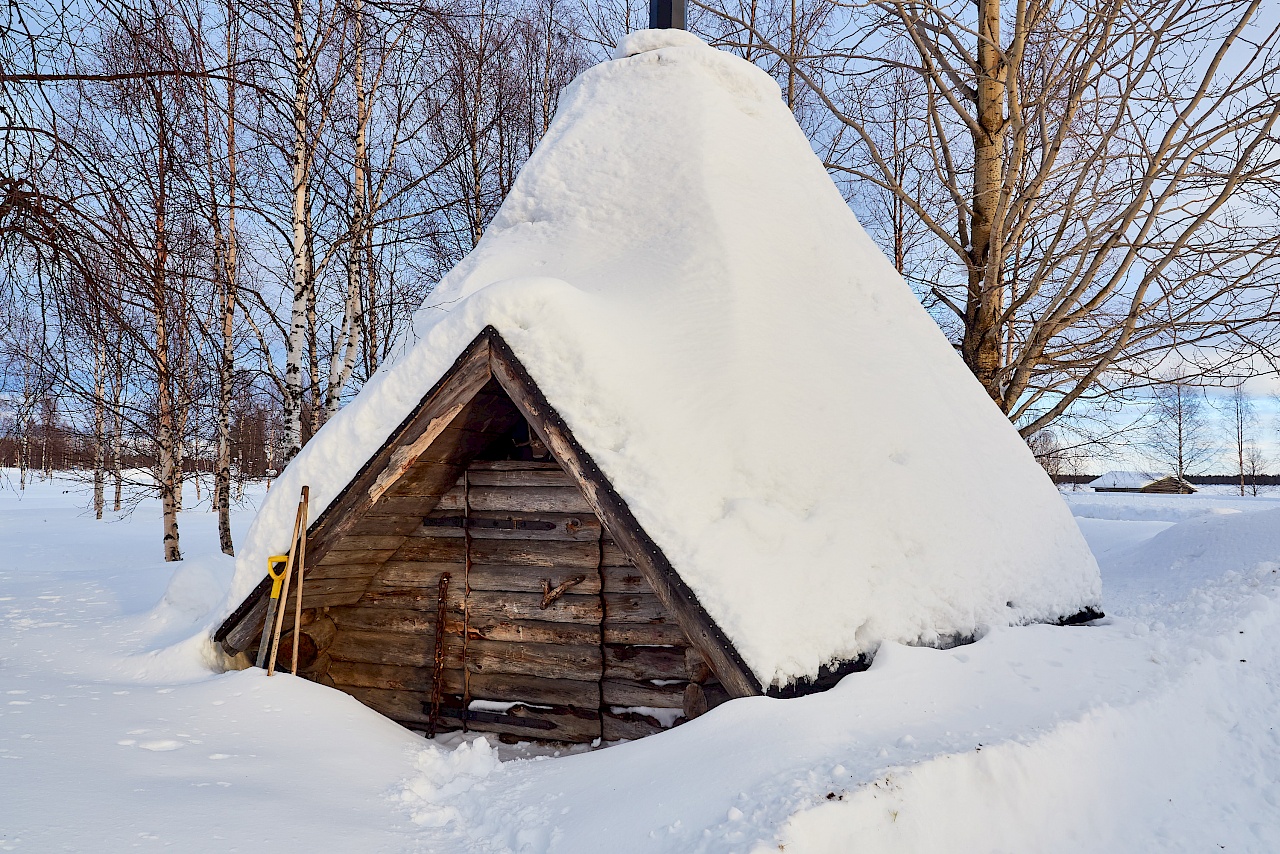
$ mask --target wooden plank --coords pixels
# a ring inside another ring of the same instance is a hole
[[[615,741],[625,739],[638,739],[664,731],[662,725],[655,719],[651,717],[634,713],[616,713],[606,709],[601,712],[602,738],[606,741]]]
[[[385,496],[370,507],[362,521],[370,521],[386,517],[421,517],[436,507],[436,500],[415,496]]]
[[[264,595],[258,598],[251,607],[244,612],[240,619],[229,627],[225,627],[225,634],[222,641],[223,646],[234,652],[245,651],[254,641],[261,634],[268,604],[268,597]]]
[[[593,542],[488,540],[473,540],[471,550],[473,564],[517,566],[536,566],[595,569],[599,558],[597,545]],[[399,562],[443,562],[462,563],[466,556],[462,538],[431,537],[408,537],[390,559]]]
[[[472,510],[464,517],[462,510],[436,510],[430,514],[416,535],[452,538],[463,538],[469,529],[473,540],[492,539],[517,540],[561,540],[596,543],[600,537],[601,524],[592,513],[560,513],[513,511],[487,511]],[[464,518],[467,522],[464,531]]]
[[[322,559],[314,563],[308,560],[308,571],[313,566],[366,564],[380,564],[391,558],[398,551],[393,548],[373,549],[329,550]]]
[[[524,487],[577,488],[572,478],[556,464],[552,463],[550,468],[531,469],[489,470],[482,468],[480,461],[473,461],[468,468],[469,481],[474,486],[511,487]]]
[[[473,673],[498,673],[540,676],[551,679],[565,679],[579,681],[590,681],[598,678],[601,672],[600,646],[573,646],[558,644],[511,643],[484,640],[469,641],[467,652],[467,669]]]
[[[559,643],[573,645],[600,644],[600,633],[597,625],[568,622],[548,622],[483,618],[472,614],[468,629],[471,638],[520,643]],[[447,628],[452,630],[454,623],[449,621]],[[461,623],[457,622],[459,632]]]
[[[606,645],[604,675],[605,679],[625,679],[645,681],[657,679],[666,680],[684,680],[688,678],[688,671],[684,649],[667,647],[648,647],[617,645]]]
[[[565,707],[555,707],[551,710],[517,706],[502,716],[506,721],[501,723],[468,721],[468,730],[504,734],[542,741],[561,741],[575,743],[593,742],[601,734],[600,719],[596,711],[581,710]],[[531,724],[525,727],[510,721],[522,717],[530,720]],[[460,723],[459,718],[448,718],[450,724]],[[456,710],[451,708],[448,713],[456,715]]]
[[[533,620],[551,622],[573,622],[599,625],[601,618],[600,598],[594,595],[565,594],[553,602],[545,609],[541,608],[542,593],[483,591],[473,590],[468,598],[469,613],[477,620],[491,619],[514,620]]]
[[[403,535],[359,535],[350,534],[340,537],[333,547],[331,554],[339,552],[354,550],[395,550],[400,546],[403,540]]]
[[[557,473],[557,480],[547,485],[480,485],[472,481],[468,492],[471,510],[575,513],[584,514],[592,513],[591,508],[577,487],[562,473]],[[460,482],[441,495],[440,500],[435,509],[443,511],[454,511],[463,509],[463,489]]]
[[[358,590],[346,592],[316,593],[306,588],[304,595],[304,606],[310,608],[318,608],[336,606],[349,605],[359,601],[362,595],[362,591]]]
[[[382,565],[378,564],[367,563],[363,564],[332,564],[310,567],[305,574],[306,584],[328,579],[353,578],[362,578],[369,579],[376,576]]]
[[[478,471],[518,471],[559,470],[558,464],[551,460],[474,460],[470,465],[471,469]],[[496,331],[491,327],[487,327],[485,332]]]
[[[346,661],[414,667],[430,667],[434,665],[434,637],[431,633],[418,635],[394,632],[357,630],[341,628],[327,652],[334,661]],[[447,667],[461,668],[462,643],[460,638],[453,636],[445,646],[445,662]]]
[[[643,593],[653,595],[653,589],[641,571],[633,566],[625,567],[602,565],[601,572],[603,588],[605,593]]]
[[[651,682],[635,680],[605,679],[601,684],[604,705],[608,706],[629,707],[641,706],[659,708],[683,708],[686,683],[678,682],[662,685],[655,685]]]
[[[575,595],[597,595],[600,590],[600,578],[594,571],[553,568],[520,567],[473,564],[468,577],[471,590],[523,592],[542,593],[544,580],[554,587],[580,575],[584,579],[569,590]]]
[[[434,668],[426,667],[401,666],[339,660],[332,660],[328,672],[336,685],[342,690],[349,688],[375,688],[387,690],[404,690],[430,692]],[[450,669],[442,672],[442,689],[445,693],[456,694],[463,690],[462,670]]]
[[[357,605],[329,609],[329,615],[342,630],[371,631],[431,635],[435,628],[435,609],[392,608],[388,607],[376,608]],[[446,624],[446,631],[450,627]]]
[[[429,503],[430,509],[434,509],[438,496],[449,489],[464,468],[459,464],[448,464],[429,461],[420,461],[402,476],[388,493],[390,498],[415,498]]]
[[[461,562],[454,563],[415,561],[406,562],[398,561],[390,561],[383,564],[375,578],[372,589],[398,588],[427,588],[438,589],[440,576],[446,571],[452,575],[451,582],[461,583],[465,570],[465,564]]]
[[[305,608],[317,608],[358,601],[368,585],[369,578],[344,578],[319,580],[313,585],[309,577],[304,586],[303,604]],[[292,614],[296,597],[296,587],[292,587],[284,603],[285,613]]]
[[[670,623],[675,621],[655,594],[635,593],[605,593],[603,597],[608,621],[612,623]]]
[[[603,627],[603,642],[611,644],[644,645],[677,646],[685,647],[689,644],[682,628],[673,621],[669,623],[613,623],[606,618]]]

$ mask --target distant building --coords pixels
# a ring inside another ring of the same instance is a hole
[[[1132,471],[1111,471],[1089,482],[1088,486],[1097,492],[1157,493],[1172,494],[1191,494],[1197,491],[1186,479],[1171,475],[1163,475],[1155,473]]]

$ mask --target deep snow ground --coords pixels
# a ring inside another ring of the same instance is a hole
[[[157,509],[147,504],[128,519],[95,522],[78,484],[58,480],[0,494],[0,849],[24,851],[566,851],[994,851],[1280,851],[1280,654],[1280,498],[1067,495],[1104,570],[1106,621],[1077,629],[1040,626],[996,630],[972,645],[945,651],[892,646],[881,651],[874,666],[823,695],[791,701],[742,699],[660,737],[571,756],[526,758],[481,740],[432,746],[336,692],[283,675],[213,672],[197,636],[231,576],[231,561],[218,555],[212,514],[189,511],[181,521],[186,562],[177,570],[160,562]],[[236,518],[241,534],[251,509]]]

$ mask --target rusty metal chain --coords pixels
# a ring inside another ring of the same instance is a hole
[[[439,592],[435,638],[434,663],[427,736],[431,739],[435,736],[439,718],[445,657],[444,640],[444,631],[446,616],[446,603],[450,574],[446,571],[441,577],[439,584]]]

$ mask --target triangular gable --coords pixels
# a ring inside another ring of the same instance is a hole
[[[491,428],[493,420],[523,418],[579,488],[612,537],[645,577],[664,607],[675,617],[697,651],[706,659],[731,697],[763,694],[762,687],[743,659],[601,471],[494,328],[487,326],[309,528],[306,579],[313,588],[306,601],[336,604],[357,600],[376,571],[376,561],[392,551],[410,532],[384,531],[374,539],[352,533],[364,515],[410,474],[421,482],[419,494],[441,496],[452,486],[485,440],[481,425]],[[214,639],[235,652],[248,646],[261,630],[267,585],[266,578],[218,629]],[[343,578],[322,579],[326,557],[349,546],[369,547],[370,570],[366,578],[348,573]],[[485,395],[485,388],[495,381],[504,395]],[[514,411],[502,405],[500,397],[514,404]],[[412,526],[420,517],[415,515],[406,521]]]

